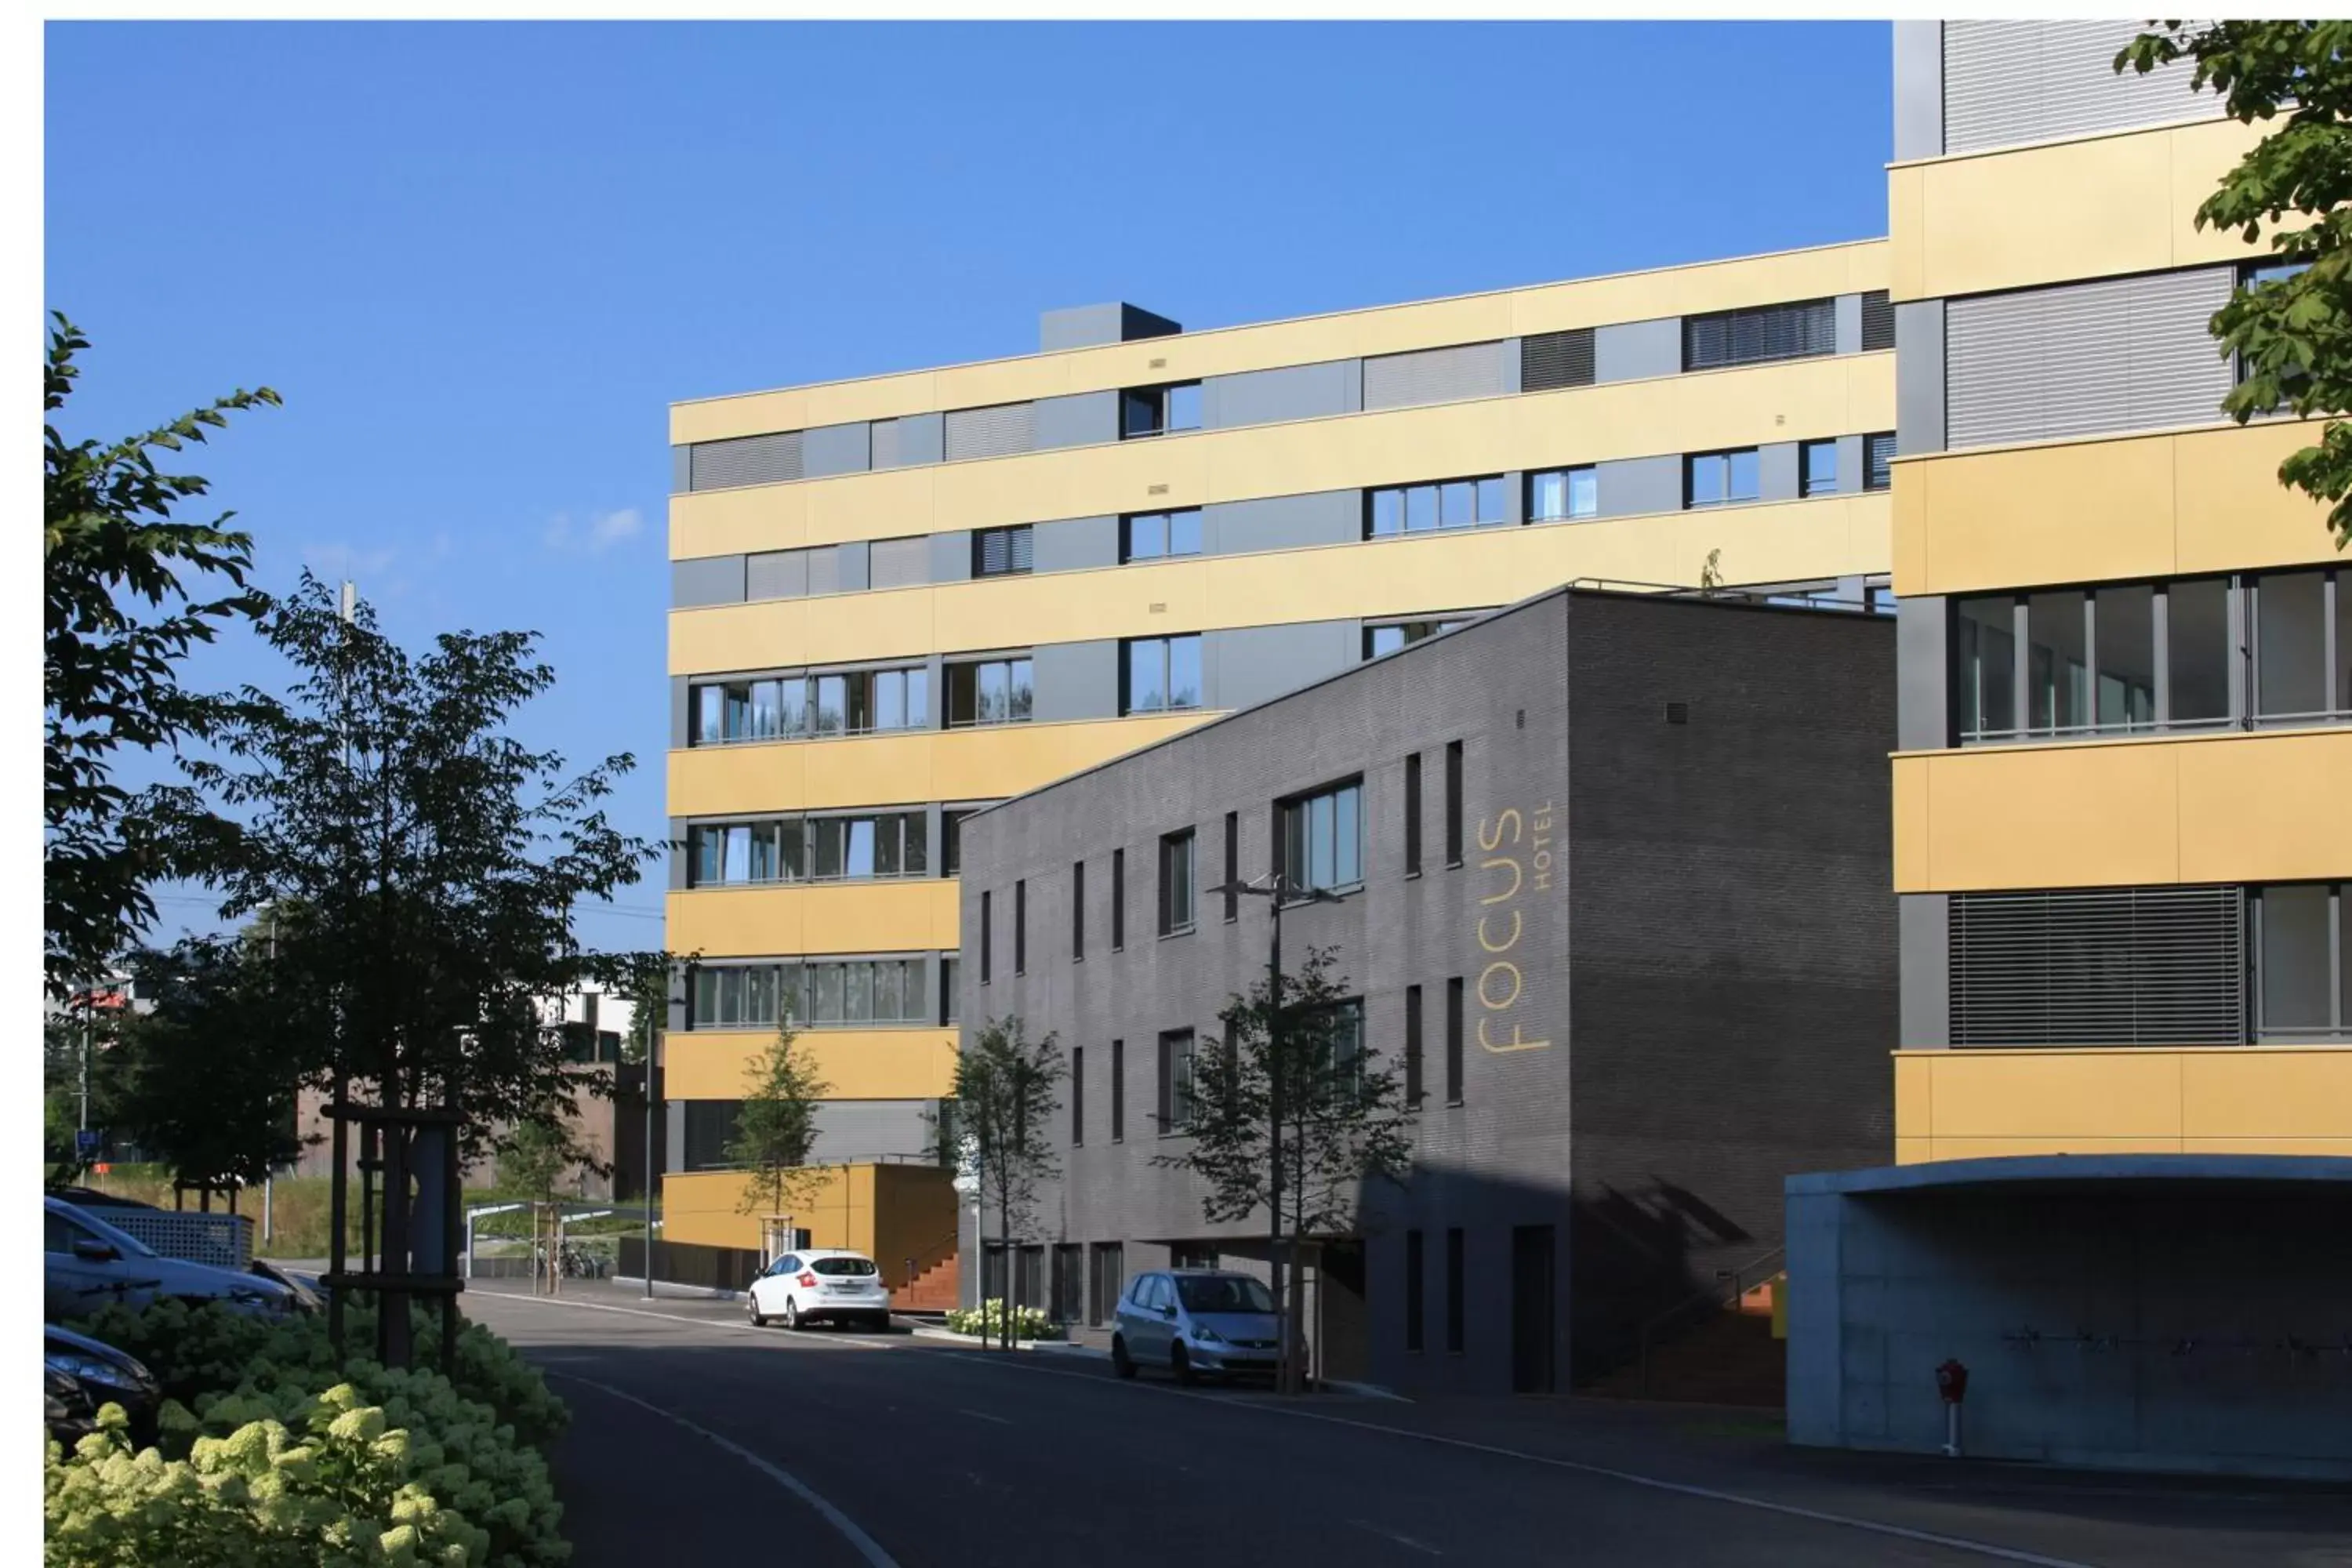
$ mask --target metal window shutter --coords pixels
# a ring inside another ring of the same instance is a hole
[[[945,458],[950,461],[1031,451],[1034,446],[1034,405],[1024,402],[950,412],[945,416]]]
[[[1362,363],[1364,410],[1370,410],[1498,395],[1506,392],[1505,360],[1500,341],[1366,358]]]
[[[2191,62],[2180,61],[2146,76],[2112,70],[2115,58],[2142,28],[2129,21],[1946,22],[1943,26],[1945,152],[1949,154],[2221,114],[2222,106],[2214,93],[2190,93]]]
[[[2243,889],[2234,887],[2145,888],[1957,894],[1950,899],[1949,955],[1951,1044],[1956,1047],[2231,1045],[2246,1040]]]
[[[1729,310],[1684,319],[1684,369],[1698,371],[1835,353],[1834,300],[1822,300],[1754,309]]]
[[[1032,571],[1034,559],[1034,530],[1030,525],[981,531],[976,536],[979,574],[984,576]]]
[[[929,579],[929,536],[916,536],[872,542],[869,546],[869,587],[877,590],[926,584]]]
[[[898,466],[901,461],[901,429],[899,421],[896,419],[872,421],[869,433],[870,458],[871,467],[877,470]]]
[[[2092,282],[1954,300],[1946,307],[1948,439],[1952,447],[2206,423],[2217,418],[2231,369],[2207,332],[2207,322],[2231,290],[2230,269],[2218,268]]]
[[[1862,297],[1862,326],[1861,349],[1865,352],[1895,348],[1895,311],[1888,290],[1864,292]]]
[[[1594,383],[1594,329],[1583,328],[1524,337],[1521,345],[1521,391],[1529,392],[1589,385]]]
[[[803,477],[802,432],[793,431],[694,444],[690,449],[688,472],[689,489],[694,491],[796,480]]]

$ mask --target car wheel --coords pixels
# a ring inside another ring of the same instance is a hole
[[[1173,1345],[1171,1354],[1171,1367],[1177,1382],[1181,1386],[1190,1387],[1194,1386],[1198,1380],[1191,1363],[1186,1347],[1180,1342]]]
[[[784,1306],[783,1321],[788,1330],[798,1331],[807,1327],[794,1299],[788,1296]]]
[[[891,1326],[891,1321],[887,1313],[875,1314],[866,1325],[870,1332],[888,1332]]]
[[[1115,1335],[1110,1349],[1111,1363],[1115,1374],[1122,1380],[1133,1379],[1137,1373],[1137,1366],[1129,1356],[1123,1338]]]
[[[756,1293],[751,1290],[746,1289],[750,1325],[756,1329],[764,1328],[769,1321],[767,1317],[761,1310]]]

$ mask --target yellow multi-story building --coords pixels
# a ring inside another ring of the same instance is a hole
[[[1853,596],[1883,594],[1892,554],[1888,477],[1896,400],[1888,247],[1874,241],[1249,326],[1192,332],[1130,305],[1049,312],[1035,355],[675,405],[668,794],[674,855],[667,945],[694,958],[667,1047],[669,1240],[753,1247],[757,1223],[736,1214],[722,1151],[746,1072],[787,999],[829,1092],[817,1153],[824,1161],[918,1160],[956,1056],[957,823],[963,813],[1377,656],[1456,618],[1569,580],[1688,585],[1706,580]]]
[[[2197,228],[2194,209],[2265,129],[2224,120],[2213,96],[2190,93],[2184,67],[2119,79],[2110,67],[2132,24],[1898,23],[1890,277],[1900,335],[1894,583],[1901,602],[1901,738],[1893,766],[1904,997],[1895,1089],[1899,1162],[2034,1153],[2352,1154],[2352,845],[2337,818],[2352,790],[2352,588],[2317,505],[2276,482],[2279,460],[2316,429],[2285,417],[2234,426],[2219,412],[2234,372],[2210,337],[2208,320],[2263,256],[2232,233]]]

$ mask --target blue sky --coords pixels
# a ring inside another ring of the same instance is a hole
[[[272,384],[287,406],[243,419],[193,465],[255,534],[265,583],[349,573],[404,642],[453,627],[538,629],[561,683],[521,721],[525,737],[578,757],[635,752],[616,815],[648,837],[663,831],[666,405],[682,398],[1032,352],[1041,309],[1125,298],[1199,328],[1880,235],[1890,133],[1888,28],[1883,24],[1672,25],[51,24],[47,30],[46,298],[93,337],[68,433],[120,436],[238,384]],[[657,878],[583,921],[594,946],[655,946]],[[275,683],[275,663],[247,637],[206,657],[198,679]],[[165,924],[208,923],[199,904],[173,901]]]

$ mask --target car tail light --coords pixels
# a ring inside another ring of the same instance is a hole
[[[798,1277],[797,1284],[803,1289],[814,1288],[818,1283],[816,1276],[812,1272],[804,1272]]]

